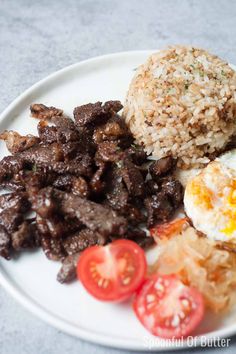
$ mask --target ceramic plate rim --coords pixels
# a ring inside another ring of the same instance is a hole
[[[105,335],[95,333],[95,332],[83,329],[70,324],[66,321],[52,314],[41,305],[36,302],[32,299],[17,286],[12,279],[9,279],[6,273],[1,266],[0,271],[0,284],[16,301],[33,314],[45,322],[57,329],[68,334],[89,342],[110,347],[136,351],[145,351],[147,348],[135,345],[134,340],[131,340],[123,338],[110,338]],[[98,56],[90,59],[84,60],[61,69],[51,74],[34,84],[17,97],[0,115],[0,123],[4,122],[12,110],[16,109],[20,104],[24,104],[24,100],[32,93],[40,89],[43,85],[48,84],[58,77],[85,65],[93,63],[98,63],[108,59],[116,59],[119,57],[126,57],[138,55],[147,55],[158,50],[135,50],[131,51],[120,52]],[[204,338],[209,339],[216,337],[225,338],[236,334],[236,324],[232,324],[226,328],[223,328],[204,335]],[[187,348],[186,342],[183,346],[155,346],[149,350],[161,351],[170,350],[177,350]],[[196,341],[196,346],[200,346],[201,340],[199,336]],[[236,70],[235,66],[230,64],[235,70]]]

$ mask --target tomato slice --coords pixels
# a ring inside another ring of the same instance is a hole
[[[180,218],[173,221],[161,224],[154,227],[150,229],[150,233],[153,238],[154,238],[157,243],[159,238],[169,238],[181,232],[183,228],[187,223],[188,219],[186,218]]]
[[[202,319],[204,314],[204,303],[202,295],[194,288],[186,286],[180,281],[176,275],[155,275],[146,280],[142,287],[138,292],[134,300],[133,307],[138,318],[145,328],[154,335],[164,338],[178,338],[185,337],[193,331],[198,325]]]
[[[78,278],[89,293],[99,300],[108,301],[123,301],[134,293],[144,280],[147,268],[147,265],[144,251],[135,242],[128,240],[117,240],[106,246],[94,246],[87,249],[82,253],[78,261],[77,272]]]

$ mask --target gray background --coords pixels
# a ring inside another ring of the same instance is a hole
[[[66,1],[54,0],[38,0],[36,4],[33,0],[0,0],[0,111],[7,107],[9,103],[28,87],[49,74],[63,67],[81,60],[95,56],[118,51],[161,48],[168,44],[193,44],[207,48],[231,62],[236,64],[236,1],[231,0],[168,0],[164,1],[146,0],[101,0],[95,1],[87,0],[70,0]],[[30,314],[14,301],[5,291],[0,289],[0,354],[43,354],[80,353],[87,354],[98,353],[122,353],[120,351],[89,344],[66,335],[44,323]],[[236,340],[232,339],[231,346],[227,349],[212,349],[211,352],[222,351],[233,353],[236,349]],[[196,348],[195,353],[201,352]]]

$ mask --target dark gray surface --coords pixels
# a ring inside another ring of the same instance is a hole
[[[34,83],[51,73],[68,65],[87,58],[108,53],[126,50],[161,48],[169,44],[192,44],[204,47],[223,57],[229,61],[236,64],[236,1],[218,0],[177,0],[156,1],[152,0],[116,0],[83,1],[79,0],[58,1],[42,0],[35,2],[31,0],[0,0],[0,112],[4,109],[7,105],[23,91]],[[122,353],[120,351],[89,344],[66,335],[52,328],[30,314],[19,305],[4,291],[0,289],[0,354],[41,354],[80,353],[87,354],[98,353]],[[229,349],[212,349],[212,353],[218,351],[232,353],[236,351],[236,343],[234,339]],[[201,351],[197,348],[195,354]]]

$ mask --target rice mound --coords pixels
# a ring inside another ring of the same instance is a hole
[[[236,73],[226,62],[202,49],[190,47],[177,46],[162,50],[150,56],[146,62],[138,68],[129,88],[124,107],[124,116],[138,144],[143,144],[147,153],[158,159],[168,155],[178,158],[178,166],[185,169],[192,167],[201,167],[222,152],[236,133]]]

